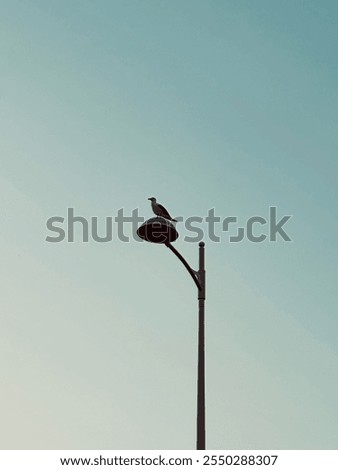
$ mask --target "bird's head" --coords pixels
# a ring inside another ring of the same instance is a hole
[[[152,202],[156,202],[156,198],[152,197],[148,198],[148,200],[150,200]]]

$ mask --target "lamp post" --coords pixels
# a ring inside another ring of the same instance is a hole
[[[174,226],[170,221],[161,217],[153,217],[140,226],[137,233],[140,238],[149,242],[163,244],[169,248],[178,258],[186,268],[197,286],[198,292],[199,315],[198,320],[198,359],[197,382],[197,427],[196,450],[205,450],[206,443],[205,420],[205,309],[206,287],[205,264],[205,246],[204,242],[199,242],[199,267],[198,271],[193,270],[184,258],[174,247],[171,243],[177,239],[179,235]]]

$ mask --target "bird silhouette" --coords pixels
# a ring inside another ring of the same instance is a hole
[[[156,198],[152,197],[151,197],[147,199],[151,201],[151,206],[153,211],[158,217],[162,217],[168,220],[175,222],[177,222],[177,220],[172,218],[169,213],[166,209],[165,207],[158,203],[157,204]]]

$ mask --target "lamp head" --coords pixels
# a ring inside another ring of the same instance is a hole
[[[173,242],[177,239],[179,235],[174,226],[170,221],[161,217],[154,217],[144,222],[137,230],[137,235],[142,239],[149,242],[160,244],[167,244]]]

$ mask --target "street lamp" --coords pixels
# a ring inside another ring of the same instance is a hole
[[[196,446],[197,450],[205,450],[205,444],[206,440],[205,433],[205,299],[206,295],[205,268],[205,246],[204,242],[199,242],[199,271],[193,270],[181,254],[172,246],[171,242],[175,241],[179,236],[173,224],[168,220],[162,217],[153,217],[145,222],[138,228],[137,233],[140,238],[153,243],[163,244],[169,248],[179,259],[183,264],[196,284],[198,291],[199,314],[198,327],[198,363],[197,386],[197,433]]]

